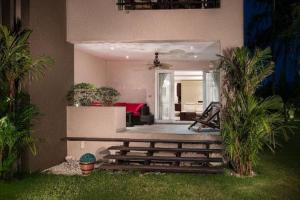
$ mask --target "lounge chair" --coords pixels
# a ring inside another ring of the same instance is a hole
[[[220,129],[220,118],[219,113],[220,115],[221,104],[218,102],[211,102],[209,105],[201,115],[195,118],[195,121],[190,125],[188,129],[190,129],[198,124],[200,125],[198,129],[196,130],[200,131],[202,127],[202,126],[209,127],[215,129]]]

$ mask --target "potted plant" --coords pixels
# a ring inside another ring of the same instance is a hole
[[[99,99],[103,105],[104,106],[112,106],[119,98],[120,94],[116,89],[109,87],[102,87],[98,89],[98,90]]]
[[[68,92],[67,97],[68,100],[70,105],[80,106],[89,106],[93,103],[91,102],[99,101],[99,98],[97,88],[93,84],[87,83],[81,83],[74,85],[70,91]]]
[[[91,173],[94,169],[94,164],[95,166],[96,159],[94,155],[90,153],[85,153],[87,154],[82,155],[80,159],[80,168],[82,172],[82,174],[87,175]]]

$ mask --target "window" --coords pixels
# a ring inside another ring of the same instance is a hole
[[[219,8],[220,6],[220,0],[117,0],[117,4],[120,10],[147,10],[166,9],[200,9]]]

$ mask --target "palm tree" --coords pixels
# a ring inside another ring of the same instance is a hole
[[[221,58],[220,68],[224,71],[223,94],[226,102],[223,108],[222,125],[222,129],[221,133],[223,137],[225,146],[225,152],[229,159],[234,170],[241,175],[250,175],[254,167],[258,161],[259,154],[265,145],[274,151],[277,145],[276,139],[278,134],[286,134],[287,127],[285,124],[281,113],[282,109],[282,101],[280,97],[274,96],[263,99],[255,96],[255,92],[265,78],[272,74],[274,65],[271,61],[271,53],[270,49],[260,50],[256,50],[253,52],[246,48],[237,48],[226,50]]]
[[[6,176],[7,174],[11,174],[11,169],[16,160],[19,159],[23,149],[29,147],[34,155],[36,152],[34,142],[35,140],[31,134],[33,124],[33,120],[38,114],[38,110],[36,106],[30,104],[30,98],[23,86],[25,82],[41,77],[44,73],[47,66],[53,62],[50,58],[42,57],[35,59],[31,56],[28,40],[32,31],[28,30],[22,30],[18,28],[11,32],[6,26],[0,26],[0,178]]]
[[[28,40],[30,36],[31,32],[30,30],[25,30],[17,32],[11,32],[6,26],[0,26],[0,70],[1,82],[7,85],[7,95],[9,98],[10,103],[9,106],[9,111],[12,112],[14,111],[14,102],[16,95],[16,91],[20,91],[25,80],[29,78],[30,80],[36,78],[40,77],[44,73],[46,66],[52,63],[52,60],[46,57],[41,57],[37,59],[33,59],[30,53],[29,45]]]

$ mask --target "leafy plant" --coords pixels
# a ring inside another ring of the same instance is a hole
[[[101,102],[104,106],[110,106],[114,103],[119,99],[120,94],[116,89],[109,87],[102,87],[98,89],[99,97],[99,98]]]
[[[15,97],[16,93],[22,89],[22,85],[25,79],[29,78],[29,80],[37,79],[43,76],[45,70],[47,66],[53,63],[52,59],[45,57],[41,57],[37,59],[33,59],[30,52],[28,40],[32,32],[33,31],[28,30],[24,30],[19,32],[11,32],[8,28],[4,26],[0,26],[0,67],[1,79],[7,87],[3,89],[7,91],[7,96],[9,97],[10,105],[9,109],[13,113]]]
[[[19,157],[21,152],[20,149],[25,149],[23,148],[29,146],[31,151],[34,155],[37,153],[34,141],[35,141],[31,134],[24,129],[18,129],[10,119],[7,116],[0,119],[0,159],[0,173],[1,177],[5,177],[9,175],[9,174],[13,172],[11,170],[15,162],[18,158]]]
[[[97,87],[89,83],[81,83],[74,85],[70,91],[68,92],[67,97],[68,100],[71,105],[77,105],[88,106],[94,101],[95,101],[99,100],[99,96],[98,92]]]
[[[52,64],[53,60],[47,57],[40,57],[36,59],[33,58],[30,52],[30,46],[28,41],[32,31],[28,30],[22,30],[19,26],[14,30],[10,30],[4,26],[0,26],[0,135],[1,142],[0,147],[0,177],[7,177],[14,172],[16,162],[25,148],[29,148],[33,154],[36,154],[35,141],[31,134],[32,133],[33,121],[39,113],[37,107],[30,104],[30,96],[24,91],[24,84],[29,81],[37,79],[43,76],[47,66]]]
[[[234,170],[241,175],[251,175],[253,168],[257,163],[259,154],[266,144],[273,152],[278,144],[277,141],[278,135],[286,135],[289,128],[284,122],[284,118],[282,114],[283,103],[280,97],[274,96],[264,99],[255,96],[255,92],[265,78],[272,74],[273,70],[273,64],[271,61],[271,54],[270,49],[260,50],[256,50],[252,53],[246,48],[236,48],[224,51],[224,56],[220,56],[221,60],[220,68],[224,71],[223,93],[226,102],[223,109],[222,124],[222,128],[221,133],[224,139],[225,148],[225,152],[229,159]]]

